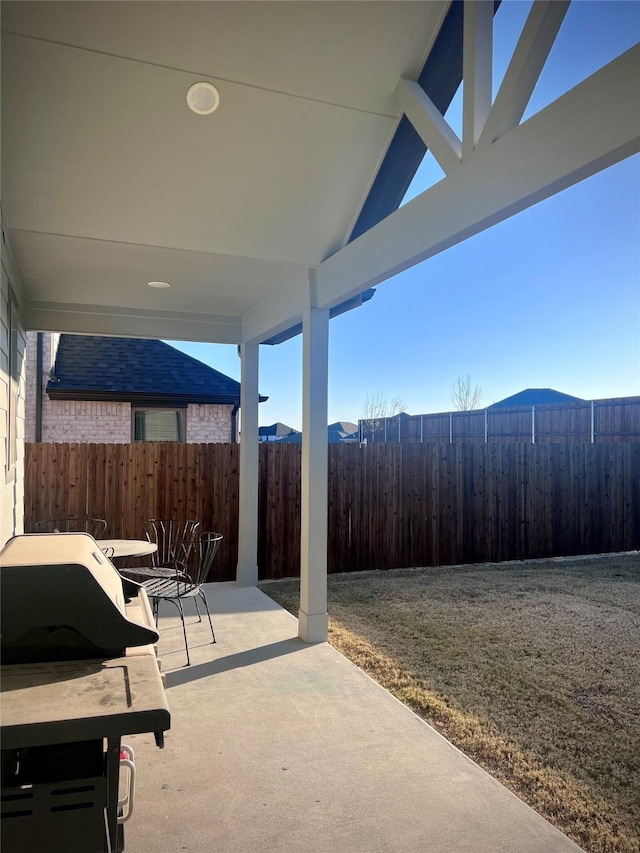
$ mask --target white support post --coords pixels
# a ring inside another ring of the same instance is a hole
[[[257,342],[241,343],[241,420],[240,453],[239,516],[238,562],[236,580],[240,586],[256,586],[258,581],[257,551],[258,547],[258,484],[259,466],[258,425],[258,406],[259,346]]]
[[[492,105],[493,20],[494,8],[493,0],[465,0],[464,7],[463,51],[463,126],[462,157],[463,161],[470,159],[480,137]]]
[[[301,530],[301,572],[299,626],[299,636],[306,643],[326,642],[328,636],[327,594],[328,472],[327,417],[329,310],[313,308],[314,300],[313,297],[303,311],[303,408],[301,488],[302,507]],[[314,282],[312,277],[310,292],[314,296]]]

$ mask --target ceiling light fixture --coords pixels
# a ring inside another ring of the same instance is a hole
[[[201,81],[193,84],[188,90],[186,96],[187,104],[192,111],[199,115],[207,115],[211,114],[218,108],[220,101],[220,94],[216,87],[210,83]]]
[[[159,289],[165,289],[171,286],[168,282],[162,281],[150,281],[146,283],[149,287]]]

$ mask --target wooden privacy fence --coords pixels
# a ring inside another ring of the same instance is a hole
[[[416,443],[581,443],[640,442],[640,397],[628,397],[570,403],[484,409],[412,416],[404,413],[387,418],[377,418],[359,421],[360,440],[369,443],[391,442]]]
[[[329,445],[328,566],[330,572],[505,560],[640,549],[640,443],[544,445],[510,444],[413,444]],[[238,445],[141,443],[132,445],[29,444],[26,452],[25,529],[30,532],[38,519],[88,514],[108,519],[110,537],[141,537],[143,521],[151,517],[197,518],[203,530],[221,531],[225,537],[211,580],[234,579],[237,559],[238,523],[239,449]],[[259,566],[262,579],[299,575],[300,505],[300,445],[266,443],[260,446],[259,525]]]
[[[140,442],[135,444],[27,444],[25,456],[25,530],[32,531],[37,520],[87,515],[106,519],[108,538],[144,538],[144,521],[152,517],[200,520],[200,530],[221,532],[225,538],[213,566],[214,580],[234,577],[237,553],[239,463],[239,445]]]

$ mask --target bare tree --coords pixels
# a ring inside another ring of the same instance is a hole
[[[457,411],[465,411],[472,410],[478,407],[483,395],[482,388],[478,385],[472,386],[471,376],[467,373],[458,375],[452,387],[452,400],[454,407]]]
[[[397,415],[406,410],[406,406],[402,398],[398,396],[393,398],[389,404],[386,397],[378,390],[375,395],[371,395],[367,394],[363,408],[363,437],[369,438],[374,441],[376,433],[383,425],[385,419],[392,418]]]

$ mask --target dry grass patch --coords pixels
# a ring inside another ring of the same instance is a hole
[[[640,560],[636,554],[576,560],[452,567],[336,575],[329,577],[330,642],[590,853],[638,853],[640,847]],[[263,591],[295,613],[298,607],[299,585],[297,579],[264,584]]]

